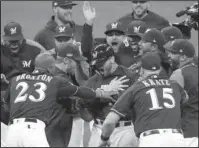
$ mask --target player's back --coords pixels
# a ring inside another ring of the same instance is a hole
[[[181,116],[181,112],[180,105],[182,101],[182,100],[185,96],[185,94],[182,88],[175,82],[167,79],[155,78],[150,78],[143,80],[136,83],[136,85],[133,98],[133,105],[135,113],[136,113],[135,130],[138,135],[143,132],[148,130],[155,129],[181,129],[180,122]]]
[[[11,82],[10,90],[10,120],[12,120],[16,118],[35,118],[40,120],[46,123],[49,123],[52,119],[57,114],[61,111],[63,111],[61,106],[56,102],[58,90],[59,80],[49,74],[41,73],[36,73],[34,74],[23,74],[13,78]]]

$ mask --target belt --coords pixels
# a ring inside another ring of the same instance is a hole
[[[37,123],[37,119],[30,118],[26,118],[25,117],[24,122],[30,122]],[[14,123],[14,120],[11,120],[9,124],[10,125]],[[16,118],[16,122],[20,121],[21,120],[17,120]]]
[[[168,133],[169,132],[174,133],[178,133],[183,134],[182,130],[180,129],[156,129],[152,130],[146,131],[140,134],[140,138],[142,136],[143,137],[155,134]]]
[[[117,125],[115,126],[116,128],[119,127],[128,126],[132,125],[132,122],[130,121],[121,121],[115,124]],[[96,124],[102,125],[104,122],[103,120],[95,119],[94,122]]]

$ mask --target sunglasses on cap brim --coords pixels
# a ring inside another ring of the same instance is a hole
[[[132,0],[132,3],[137,4],[137,3],[141,3],[142,4],[148,2],[146,1],[136,1]]]
[[[124,33],[120,31],[109,31],[111,32],[107,32],[106,35],[109,36],[115,36],[113,35],[118,36],[124,35]]]
[[[72,9],[74,5],[70,4],[71,5],[63,5],[59,6],[60,8],[65,9]]]
[[[59,37],[55,37],[56,41],[61,42],[67,42],[72,39],[72,37],[66,36],[57,36]]]

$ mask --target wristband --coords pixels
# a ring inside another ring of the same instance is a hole
[[[108,141],[110,137],[104,137],[102,134],[101,136],[101,140],[104,141]]]

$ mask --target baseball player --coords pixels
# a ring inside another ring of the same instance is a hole
[[[21,75],[14,77],[11,81],[9,88],[3,101],[9,104],[10,110],[9,124],[7,136],[6,141],[6,146],[11,147],[49,147],[45,132],[46,126],[57,116],[63,115],[64,111],[61,105],[57,103],[57,98],[64,96],[77,96],[86,99],[100,98],[101,99],[109,99],[112,91],[98,90],[94,91],[88,88],[84,87],[78,87],[74,85],[68,81],[59,77],[55,77],[48,73],[48,69],[55,61],[53,57],[49,55],[42,54],[37,56],[35,60],[35,69],[32,74],[25,73]]]
[[[113,49],[110,46],[106,45],[101,45],[96,48],[94,52],[94,58],[92,62],[93,69],[94,68],[97,72],[97,74],[91,77],[88,81],[86,86],[95,90],[99,89],[103,89],[106,90],[107,88],[107,84],[108,84],[117,77],[122,80],[123,81],[125,86],[127,87],[131,85],[135,80],[136,76],[132,74],[132,72],[128,69],[123,66],[119,65],[115,62],[114,53]],[[105,102],[106,101],[94,101],[88,102],[87,107],[91,114],[93,118],[93,120],[91,123],[91,135],[88,146],[90,147],[94,147],[98,146],[98,143],[100,139],[100,135],[102,131],[102,125],[106,116],[117,99],[123,92],[126,89],[120,90],[118,95],[113,95],[114,100]],[[116,128],[112,137],[111,136],[111,140],[112,142],[111,147],[136,147],[137,145],[137,137],[135,136],[134,129],[133,125],[131,121],[131,114],[128,114],[128,115],[117,122]],[[126,77],[127,80],[123,80],[122,79]],[[128,82],[126,81],[129,80]]]
[[[123,93],[115,104],[112,108],[110,113],[107,116],[104,122],[102,129],[101,140],[99,144],[101,146],[106,146],[111,144],[111,135],[114,129],[116,124],[120,118],[125,116],[130,110],[134,111],[131,113],[135,115],[134,123],[134,127],[137,137],[139,137],[139,147],[181,147],[185,146],[183,134],[180,123],[181,117],[181,103],[187,100],[186,94],[180,85],[174,81],[159,77],[160,69],[161,65],[161,61],[159,56],[153,53],[148,53],[143,56],[141,61],[142,65],[141,71],[142,79],[141,79],[135,83]]]
[[[76,3],[75,3],[71,0],[64,0],[66,1],[60,0],[53,0],[52,3],[52,9],[54,14],[51,18],[46,24],[45,27],[44,27],[38,31],[34,38],[35,41],[39,43],[47,50],[51,50],[51,49],[56,47],[54,40],[54,36],[55,36],[56,32],[55,30],[57,26],[62,26],[66,25],[73,28],[75,32],[74,31],[74,36],[77,41],[81,41],[82,31],[82,26],[79,25],[74,22],[72,16],[73,7],[77,5]]]
[[[177,69],[174,71],[170,77],[171,80],[176,80],[186,91],[189,97],[188,101],[182,106],[182,128],[184,135],[187,148],[188,147],[198,147],[198,68],[195,64],[193,60],[195,53],[195,49],[193,45],[188,41],[184,39],[178,39],[174,40],[169,48],[167,48],[169,57],[171,62],[171,63],[175,63]]]
[[[168,20],[167,20],[161,16],[156,13],[149,10],[150,4],[150,2],[145,0],[144,1],[136,0],[132,0],[132,12],[127,14],[124,16],[120,17],[117,21],[122,23],[122,27],[125,29],[126,29],[128,24],[132,21],[137,20],[141,20],[145,22],[149,28],[155,28],[159,30],[160,30],[165,27],[170,26]]]

